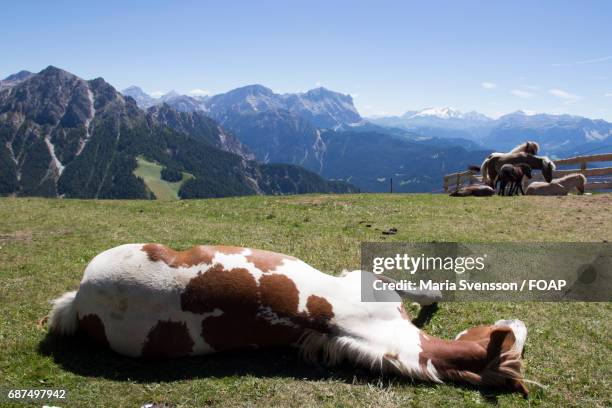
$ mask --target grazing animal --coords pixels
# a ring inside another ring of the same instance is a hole
[[[550,183],[540,182],[534,182],[529,185],[526,190],[526,195],[541,195],[556,196],[567,195],[572,189],[576,188],[580,194],[584,194],[585,190],[586,177],[584,175],[577,173],[573,173],[566,176],[552,180]]]
[[[553,162],[548,157],[542,156],[536,156],[523,152],[518,153],[513,153],[493,155],[486,159],[482,167],[482,181],[486,184],[494,188],[496,179],[501,167],[505,164],[514,164],[512,165],[524,164],[528,165],[533,170],[541,170],[544,177],[547,182],[552,181],[553,172],[556,168]]]
[[[69,292],[55,300],[49,319],[51,333],[70,335],[79,330],[118,353],[133,357],[153,358],[198,355],[243,348],[275,346],[296,346],[308,360],[321,356],[328,365],[346,361],[375,370],[433,382],[456,381],[528,393],[522,373],[522,353],[527,333],[525,325],[520,320],[501,320],[492,325],[470,328],[458,335],[455,340],[445,340],[428,335],[412,324],[401,302],[361,302],[361,271],[354,271],[342,277],[328,275],[291,256],[254,249],[220,246],[196,246],[186,251],[176,251],[159,244],[127,244],[108,250],[96,256],[87,266],[78,291]]]
[[[479,184],[475,184],[460,188],[450,194],[450,196],[457,197],[475,196],[478,197],[491,196],[495,194],[495,190],[491,187],[486,185]]]
[[[471,165],[467,169],[477,172],[481,172],[483,178],[483,182],[493,187],[493,183],[495,179],[489,180],[488,177],[488,166],[491,159],[495,157],[499,157],[508,154],[522,153],[526,153],[532,155],[537,155],[539,148],[539,143],[531,141],[527,141],[515,147],[508,153],[503,153],[499,152],[491,153],[483,162],[481,166]]]
[[[520,193],[524,195],[525,194],[522,187],[523,176],[531,179],[531,166],[521,163],[517,165],[506,164],[501,167],[498,175],[495,184],[499,184],[499,195],[510,195],[510,196]],[[508,187],[508,191],[506,191],[506,187]]]

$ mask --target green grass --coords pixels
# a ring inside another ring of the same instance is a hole
[[[37,327],[37,320],[49,312],[49,300],[77,287],[84,268],[92,257],[110,247],[131,242],[161,242],[178,249],[197,244],[219,243],[255,247],[292,254],[328,273],[359,267],[359,246],[361,241],[448,241],[471,242],[500,241],[610,241],[612,237],[612,195],[462,199],[430,195],[373,195],[256,197],[187,201],[93,201],[22,198],[0,198],[0,388],[63,388],[69,391],[69,401],[52,405],[84,407],[88,406],[137,407],[148,401],[167,402],[179,407],[202,406],[371,406],[382,407],[407,406],[519,406],[576,407],[611,406],[612,306],[608,303],[444,303],[424,329],[432,334],[449,338],[468,327],[490,323],[501,318],[521,318],[529,328],[525,359],[527,377],[548,386],[544,391],[533,387],[530,398],[449,384],[436,385],[372,376],[348,367],[330,369],[304,364],[291,349],[233,353],[152,363],[124,358],[77,339],[59,341],[46,337],[45,330]],[[397,236],[383,236],[381,230],[397,227]],[[0,399],[0,406],[11,405]]]
[[[138,166],[134,171],[134,175],[143,179],[146,185],[155,195],[158,200],[163,200],[167,201],[172,200],[179,200],[178,191],[184,182],[194,177],[192,174],[186,172],[182,172],[182,180],[175,182],[170,182],[166,181],[161,178],[161,171],[163,166],[153,162],[150,162],[139,156],[137,159]]]

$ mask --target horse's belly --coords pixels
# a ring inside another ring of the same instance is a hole
[[[105,252],[96,257],[87,268],[76,298],[76,306],[80,327],[101,343],[105,343],[116,352],[130,356],[173,356],[208,353],[214,351],[201,339],[201,320],[207,316],[182,310],[181,297],[188,281],[197,274],[197,270],[186,269],[172,270],[162,263],[151,262],[139,245],[124,245]]]
[[[239,254],[215,256],[213,261],[183,267],[149,259],[141,244],[119,246],[99,254],[88,266],[75,299],[80,327],[95,339],[121,354],[137,357],[169,357],[207,353],[237,348],[288,345],[295,344],[306,329],[327,330],[333,315],[330,304],[317,296],[309,296],[305,286],[298,290],[296,282],[280,270],[274,273],[264,273]],[[295,259],[288,268],[298,272],[295,277],[305,278],[299,269],[308,266]],[[336,279],[318,273],[319,279]]]

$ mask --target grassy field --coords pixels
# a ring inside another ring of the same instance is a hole
[[[178,249],[200,244],[219,243],[262,248],[294,255],[330,274],[359,267],[359,246],[361,241],[456,241],[460,242],[509,241],[599,242],[612,240],[612,195],[460,199],[437,195],[394,195],[257,197],[188,201],[92,201],[20,198],[0,198],[0,388],[62,388],[68,390],[69,401],[52,403],[58,406],[140,407],[145,401],[166,402],[178,407],[205,406],[388,406],[519,406],[576,407],[611,406],[612,346],[612,305],[608,303],[444,303],[424,329],[432,334],[449,338],[468,327],[491,323],[500,318],[521,318],[530,330],[525,353],[526,377],[546,385],[546,389],[531,388],[530,398],[456,385],[434,385],[391,378],[379,378],[349,367],[327,369],[302,363],[292,350],[273,350],[235,353],[151,363],[124,358],[77,339],[58,341],[37,326],[37,320],[49,312],[49,300],[77,287],[87,262],[98,253],[113,246],[131,242],[161,242]],[[395,227],[398,235],[384,236],[380,231]],[[0,406],[11,406],[4,400],[0,400]]]
[[[194,176],[190,173],[182,172],[183,178],[177,182],[169,182],[162,179],[161,174],[162,166],[156,163],[150,162],[138,156],[137,160],[138,166],[134,171],[134,175],[143,179],[148,188],[153,192],[158,200],[168,201],[169,200],[179,200],[178,192],[183,183]]]

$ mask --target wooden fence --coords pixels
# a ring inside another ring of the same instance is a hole
[[[556,167],[574,164],[579,164],[581,168],[571,169],[554,170],[553,178],[563,177],[563,176],[574,173],[581,173],[587,177],[587,184],[585,184],[585,190],[603,190],[612,189],[612,167],[587,168],[587,163],[600,162],[612,162],[612,153],[584,156],[580,156],[564,159],[554,160]],[[454,191],[464,185],[468,185],[481,182],[481,176],[471,170],[449,174],[444,176],[444,192]],[[537,172],[529,182],[543,180],[541,173]]]

